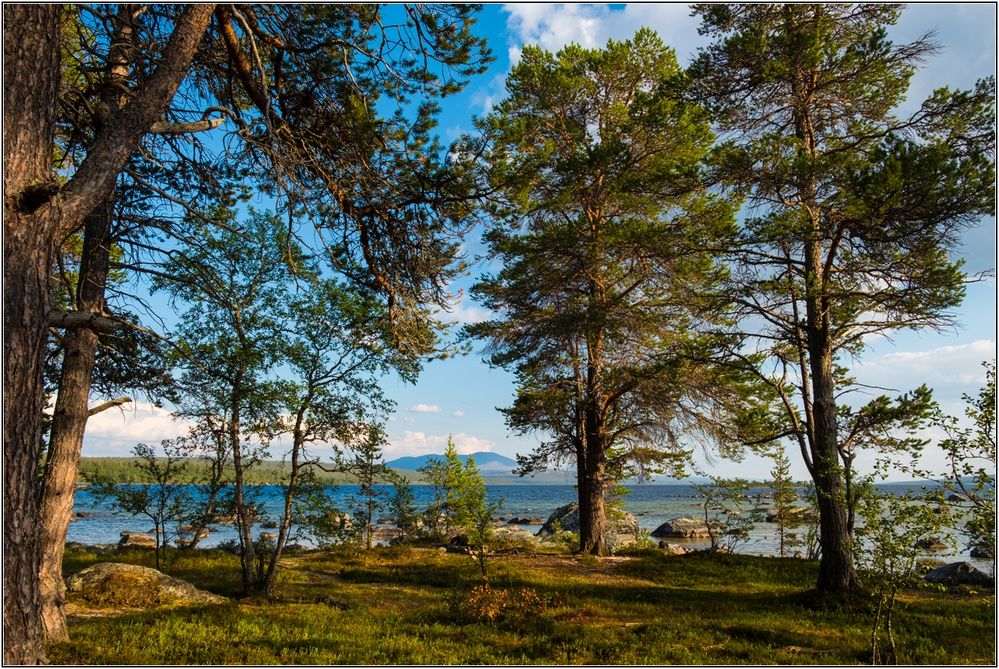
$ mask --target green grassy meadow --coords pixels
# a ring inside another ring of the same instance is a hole
[[[800,560],[717,554],[666,555],[657,550],[636,551],[633,556],[604,559],[566,555],[503,555],[489,560],[489,588],[483,591],[477,566],[469,556],[444,553],[436,549],[400,546],[364,552],[307,552],[285,559],[278,599],[236,598],[239,589],[236,557],[218,550],[173,552],[165,571],[212,592],[234,598],[229,604],[198,607],[145,609],[120,602],[114,608],[69,598],[71,642],[48,647],[49,662],[72,664],[853,664],[869,662],[870,611],[865,601],[846,606],[818,606],[808,592],[816,577],[817,563]],[[995,664],[995,592],[919,586],[904,592],[895,618],[899,660],[903,664]],[[68,547],[63,569],[67,575],[100,561],[118,561],[152,566],[151,551],[121,550],[102,557],[80,547]]]

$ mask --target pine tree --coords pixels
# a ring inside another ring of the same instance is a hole
[[[384,504],[382,500],[386,492],[376,486],[389,480],[392,472],[385,464],[381,449],[386,440],[384,432],[379,426],[370,426],[366,437],[355,444],[353,459],[346,468],[356,477],[359,488],[357,497],[353,500],[355,509],[354,516],[355,522],[367,550],[372,549],[372,531],[377,511],[383,508]]]
[[[392,480],[394,491],[388,502],[388,509],[394,520],[396,526],[400,532],[401,541],[407,541],[416,529],[419,517],[411,485],[407,479],[401,476],[393,475]]]
[[[892,4],[804,4],[704,5],[694,8],[703,21],[701,31],[714,39],[691,66],[690,74],[716,118],[718,129],[730,139],[717,150],[718,173],[753,205],[730,259],[736,268],[730,290],[739,307],[737,315],[754,326],[735,353],[746,370],[758,374],[777,396],[780,415],[774,419],[771,439],[795,438],[817,490],[822,549],[817,585],[820,590],[841,592],[859,587],[851,555],[842,444],[837,398],[846,390],[835,372],[840,361],[859,354],[870,339],[901,329],[940,328],[953,323],[952,311],[963,298],[961,263],[950,258],[962,230],[994,211],[994,78],[981,81],[973,91],[936,90],[910,118],[897,118],[892,112],[903,99],[916,66],[936,49],[927,38],[896,46],[886,38],[885,27],[896,22],[900,9]]]
[[[708,323],[717,322],[722,298],[715,290],[725,273],[708,252],[734,231],[732,204],[709,194],[700,167],[714,139],[704,109],[681,99],[683,78],[674,53],[650,30],[640,30],[630,41],[610,41],[604,49],[584,49],[573,44],[554,54],[528,46],[506,81],[509,95],[480,126],[488,162],[485,177],[497,194],[491,200],[491,225],[485,237],[492,255],[504,263],[499,275],[484,277],[473,290],[499,318],[470,326],[469,331],[486,342],[490,362],[516,372],[519,387],[514,405],[504,410],[510,428],[549,436],[533,457],[522,461],[527,468],[539,468],[561,459],[575,460],[580,509],[580,552],[607,555],[605,493],[629,462],[654,470],[675,467],[688,455],[677,435],[690,432],[709,437],[718,426],[728,384],[703,361],[712,344],[700,336]]]
[[[780,557],[785,557],[785,551],[794,545],[793,536],[788,532],[794,525],[797,495],[790,472],[790,461],[782,446],[774,456],[775,467],[771,472],[772,479],[771,486],[773,493],[773,517],[778,529],[779,553]]]

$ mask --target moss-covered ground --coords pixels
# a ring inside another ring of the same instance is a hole
[[[165,571],[206,590],[233,598],[227,605],[147,610],[128,605],[95,607],[71,598],[71,642],[49,647],[49,661],[70,664],[727,664],[852,664],[869,662],[870,610],[862,599],[847,605],[818,605],[810,593],[818,565],[804,560],[701,554],[668,556],[651,549],[632,556],[598,560],[565,555],[507,555],[489,559],[489,589],[477,589],[482,579],[472,558],[427,548],[394,547],[358,553],[309,552],[285,559],[277,599],[238,598],[237,557],[217,550],[173,553]],[[895,619],[900,664],[996,664],[994,592],[917,586],[904,592]],[[64,562],[67,575],[99,561],[120,561],[151,566],[151,551],[133,550],[102,555],[71,547]]]

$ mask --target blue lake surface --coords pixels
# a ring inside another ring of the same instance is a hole
[[[681,516],[700,518],[703,513],[702,500],[694,486],[681,484],[646,484],[629,486],[630,493],[621,497],[623,509],[635,516],[641,529],[651,531],[667,520]],[[88,544],[108,544],[117,542],[122,531],[150,532],[153,524],[148,518],[114,512],[109,501],[100,501],[86,488],[76,490],[74,512],[87,515],[70,523],[67,540]],[[487,485],[487,496],[490,501],[504,500],[498,515],[546,519],[555,508],[577,500],[574,485],[523,484],[519,485]],[[737,552],[760,555],[774,555],[778,549],[775,524],[761,522],[751,531],[749,541],[738,546]],[[264,515],[277,521],[283,507],[282,486],[265,485],[256,487]],[[358,486],[345,484],[328,487],[339,509],[349,509],[351,498],[358,495]],[[236,537],[235,529],[225,525],[214,525],[214,531],[198,545],[209,547]],[[413,483],[412,488],[417,509],[427,508],[432,499],[432,487]],[[987,566],[990,562],[970,559],[963,540],[959,538],[960,550],[935,552],[933,557],[952,558],[957,556]],[[878,486],[879,491],[899,495],[919,488],[910,484],[883,484]],[[769,507],[769,499],[747,501],[746,509]],[[699,548],[706,546],[706,540],[670,540]],[[751,488],[749,494],[770,492],[768,488]],[[392,486],[379,486],[385,491],[384,500],[392,494]],[[541,524],[521,526],[535,532]],[[384,509],[379,515],[389,515]]]

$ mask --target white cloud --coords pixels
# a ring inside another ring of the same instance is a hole
[[[687,5],[668,3],[641,3],[629,4],[619,11],[602,4],[531,4],[504,4],[504,10],[509,14],[507,27],[520,43],[510,45],[508,52],[513,63],[519,60],[522,44],[537,44],[550,51],[555,51],[572,42],[590,48],[604,46],[609,38],[628,39],[641,27],[648,27],[658,32],[665,42],[675,49],[682,65],[688,63],[697,46],[705,42],[697,33],[698,19],[691,16]]]
[[[462,417],[465,415],[463,411],[459,410],[456,410],[452,412],[452,416],[457,417]]]
[[[431,413],[436,414],[442,411],[439,406],[432,404],[419,403],[408,407],[407,411],[414,413]]]
[[[420,431],[410,431],[406,430],[401,437],[389,437],[389,443],[384,450],[387,459],[404,456],[434,453],[442,453],[447,445],[449,435],[429,435]],[[466,433],[459,433],[450,435],[459,454],[465,454],[483,451],[492,451],[495,445],[491,440],[485,439]]]
[[[496,75],[487,83],[478,87],[473,94],[471,100],[473,104],[478,105],[482,114],[487,114],[491,112],[496,103],[505,97],[506,91],[506,73]],[[513,55],[511,53],[511,62],[515,62]],[[519,61],[519,48],[516,57]]]
[[[104,411],[91,417],[87,422],[84,451],[89,455],[127,455],[133,446],[140,442],[158,445],[161,440],[185,435],[192,424],[188,421],[174,418],[169,410],[148,403],[139,402],[127,404],[121,407]]]
[[[962,393],[975,394],[985,380],[982,362],[996,357],[996,342],[992,340],[979,340],[966,344],[945,346],[925,351],[904,351],[888,353],[878,357],[867,357],[854,364],[852,370],[861,383],[891,389],[895,392],[906,392],[924,383],[933,388],[935,397],[945,411],[950,412],[960,404]]]
[[[472,324],[488,320],[494,317],[494,313],[487,309],[476,304],[465,293],[456,293],[458,296],[455,303],[447,310],[438,308],[434,314],[434,316],[449,324]]]
[[[482,322],[488,320],[495,315],[489,310],[473,304],[462,302],[455,307],[451,312],[446,315],[447,319],[453,323],[466,324],[470,324]]]

